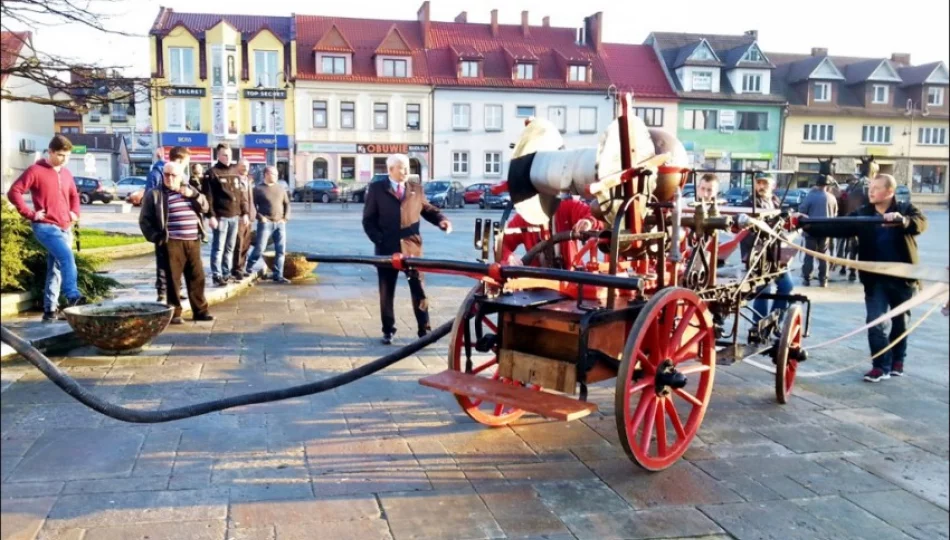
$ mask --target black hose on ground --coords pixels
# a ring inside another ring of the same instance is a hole
[[[100,413],[120,421],[135,423],[163,423],[202,415],[242,406],[277,401],[321,393],[353,382],[375,373],[408,357],[445,336],[451,331],[454,322],[450,321],[433,330],[424,337],[356,369],[318,381],[282,389],[247,394],[165,410],[139,410],[127,408],[106,401],[85,389],[74,379],[62,371],[37,349],[4,326],[0,325],[0,340],[10,346],[38,369],[58,387],[84,405]]]

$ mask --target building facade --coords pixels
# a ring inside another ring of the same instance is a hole
[[[786,97],[771,87],[771,72],[776,68],[768,56],[759,49],[757,32],[751,31],[739,36],[668,33],[651,33],[644,44],[652,47],[679,99],[677,133],[690,155],[691,166],[705,170],[736,171],[719,173],[721,180],[730,179],[727,184],[738,185],[751,180],[737,171],[775,168],[779,163]]]
[[[193,162],[210,164],[214,160],[213,149],[219,142],[231,146],[235,158],[248,158],[256,175],[265,164],[277,164],[281,180],[294,177],[292,153],[294,126],[292,79],[293,49],[291,42],[291,18],[180,13],[168,8],[162,8],[150,32],[152,75],[152,124],[158,145],[166,148],[178,145],[191,148]]]
[[[947,202],[947,170],[950,151],[948,136],[948,67],[941,62],[912,67],[908,55],[895,54],[889,59],[856,58],[829,56],[827,50],[815,48],[810,55],[772,54],[779,67],[775,73],[775,83],[783,88],[789,100],[789,111],[784,134],[783,168],[800,171],[799,184],[806,185],[818,169],[820,160],[834,159],[835,171],[842,181],[856,173],[862,157],[873,156],[883,172],[891,174],[911,189],[914,200],[925,202]]]
[[[4,194],[24,170],[38,160],[46,148],[54,132],[54,108],[48,105],[3,99],[0,103],[0,173],[2,173],[2,190]],[[1,32],[0,37],[0,54],[5,71],[23,62],[29,61],[36,55],[31,45],[32,37],[30,32]],[[4,93],[27,99],[31,97],[48,99],[50,96],[47,88],[32,80],[11,73],[3,76],[0,82]]]

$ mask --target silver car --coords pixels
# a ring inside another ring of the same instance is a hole
[[[117,192],[116,193],[118,199],[124,200],[131,194],[145,187],[146,183],[146,178],[142,176],[131,176],[123,178],[116,183]]]

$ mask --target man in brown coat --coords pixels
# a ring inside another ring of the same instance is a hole
[[[241,184],[241,192],[248,209],[248,223],[241,221],[238,228],[237,239],[233,255],[232,277],[239,280],[248,276],[244,271],[252,243],[252,224],[256,223],[256,211],[253,201],[253,179],[250,175],[250,163],[245,159],[241,159],[237,166],[238,177]]]
[[[390,179],[372,183],[367,189],[362,223],[365,232],[374,245],[376,255],[389,255],[400,253],[408,257],[422,257],[422,241],[420,229],[420,217],[437,226],[448,234],[452,229],[451,223],[438,209],[427,201],[421,184],[406,181],[409,170],[409,158],[401,154],[395,154],[386,159]],[[400,271],[389,268],[379,268],[378,273],[383,340],[383,344],[390,344],[396,331],[393,305],[395,288]],[[418,336],[422,337],[430,330],[427,301],[424,290],[422,277],[416,270],[410,270],[406,272],[408,279],[414,311],[418,326]]]

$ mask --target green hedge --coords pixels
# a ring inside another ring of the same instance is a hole
[[[23,219],[6,200],[0,200],[0,259],[0,288],[3,292],[28,291],[41,295],[45,285],[46,269],[46,251],[34,238],[29,222]],[[81,292],[86,298],[92,301],[100,299],[120,283],[113,279],[98,273],[105,259],[77,252],[78,285]]]

